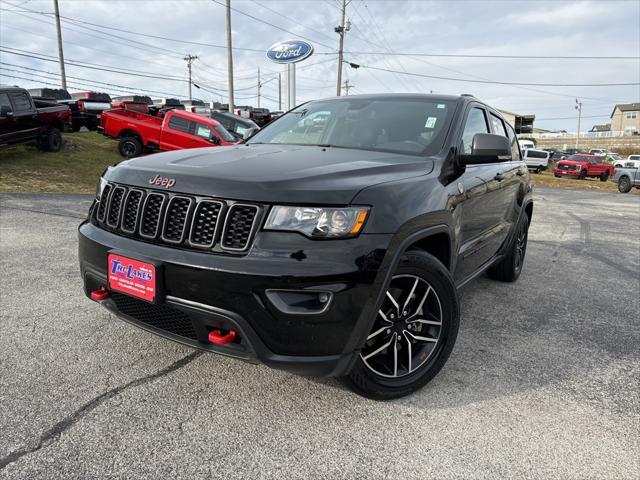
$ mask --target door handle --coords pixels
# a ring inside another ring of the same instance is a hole
[[[503,173],[500,172],[495,175],[494,179],[500,182],[501,181],[505,178]]]

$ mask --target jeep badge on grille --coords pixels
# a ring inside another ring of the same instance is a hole
[[[149,184],[162,186],[168,189],[172,188],[175,184],[176,180],[172,178],[159,177],[161,176],[157,175],[155,177],[149,180]]]

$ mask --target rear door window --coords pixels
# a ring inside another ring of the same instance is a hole
[[[494,134],[500,135],[508,138],[508,136],[503,120],[491,112],[490,116]]]
[[[173,116],[169,121],[169,127],[172,129],[187,133],[189,133],[190,129],[190,120],[177,116]]]
[[[512,159],[513,161],[517,161],[522,160],[522,157],[518,142],[516,133],[511,125],[507,124],[507,131],[508,137],[511,143]]]
[[[484,110],[475,106],[469,112],[465,125],[462,138],[463,144],[463,153],[468,154],[472,154],[472,145],[474,134],[483,133],[489,133],[489,130]]]
[[[15,93],[11,93],[11,97],[13,101],[16,111],[19,112],[28,111],[32,109],[32,105],[31,100],[28,95],[24,92],[19,92]]]

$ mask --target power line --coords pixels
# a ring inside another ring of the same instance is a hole
[[[455,54],[433,53],[403,52],[367,51],[345,51],[345,54],[358,55],[376,55],[374,56],[388,55],[412,57],[434,57],[457,58],[499,59],[542,59],[565,60],[640,60],[640,56],[555,56],[533,55],[495,55],[473,54]],[[331,52],[318,52],[319,55],[329,55],[334,54]]]
[[[536,121],[541,121],[562,120],[574,120],[578,118],[577,116],[574,116],[570,117],[566,117],[544,118],[536,118]],[[584,116],[580,117],[583,119],[594,118],[609,118],[612,116],[609,114],[603,114],[605,115],[600,115]]]
[[[466,79],[455,77],[445,77],[423,74],[412,72],[405,72],[373,66],[359,65],[362,68],[401,74],[405,75],[443,80],[473,83],[504,85],[555,87],[607,87],[630,86],[635,86],[640,85],[640,82],[616,83],[610,83],[602,84],[598,83],[584,84],[561,84],[539,83],[508,82],[489,80],[484,80]]]
[[[234,7],[229,7],[235,12],[259,22],[268,25],[272,27],[290,34],[310,41],[322,46],[332,49],[333,47],[297,33],[291,31],[277,25],[271,23],[247,13]],[[226,7],[226,5],[220,1],[216,0],[211,0],[217,4]]]

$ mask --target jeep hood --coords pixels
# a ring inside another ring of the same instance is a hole
[[[150,180],[158,176],[176,180],[169,191],[238,200],[271,203],[276,202],[285,203],[348,204],[360,190],[372,185],[428,174],[433,170],[433,160],[426,157],[331,147],[254,144],[182,150],[151,155],[122,162],[105,173],[105,178],[110,181],[140,187],[163,189],[164,187],[150,184]]]

